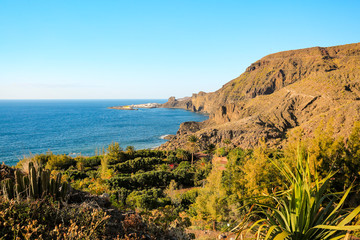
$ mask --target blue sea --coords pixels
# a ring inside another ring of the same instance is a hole
[[[180,124],[186,121],[200,121],[207,120],[207,116],[179,109],[165,109],[161,108],[147,109],[140,109],[136,111],[132,111],[108,109],[107,107],[123,105],[147,103],[152,102],[163,103],[167,100],[159,99],[145,100],[0,100],[0,162],[4,161],[7,165],[14,165],[25,156],[43,153],[50,151],[57,154],[83,155],[90,156],[95,154],[96,150],[100,150],[113,142],[119,142],[123,148],[130,145],[138,149],[154,148],[165,142],[161,137],[168,134],[176,134]]]

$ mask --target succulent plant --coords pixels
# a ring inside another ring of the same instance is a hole
[[[27,175],[24,174],[18,169],[15,170],[15,177],[14,181],[11,179],[6,179],[1,182],[1,186],[2,194],[8,199],[15,199],[20,200],[24,198],[37,199],[49,195],[58,200],[65,200],[71,189],[69,182],[61,182],[62,173],[58,173],[55,179],[51,177],[50,170],[46,170],[40,169],[36,170],[33,163],[29,163],[29,174]]]

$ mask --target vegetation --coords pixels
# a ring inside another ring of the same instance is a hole
[[[270,196],[272,201],[276,204],[272,205],[258,202],[254,204],[260,208],[248,215],[256,219],[261,218],[252,225],[250,229],[257,229],[257,233],[258,239],[288,239],[305,240],[309,239],[320,240],[331,240],[344,238],[348,231],[359,230],[360,226],[346,226],[360,213],[360,205],[352,211],[343,211],[342,208],[350,192],[351,188],[347,189],[338,204],[335,204],[336,195],[327,192],[329,186],[330,180],[335,174],[330,173],[320,181],[319,175],[315,172],[315,176],[311,176],[309,161],[305,161],[305,167],[302,158],[298,157],[296,169],[292,172],[288,166],[281,166],[274,164],[285,178],[292,184],[288,190],[277,192]]]
[[[1,182],[2,189],[3,195],[8,200],[12,199],[16,199],[19,201],[24,198],[28,199],[30,198],[32,199],[41,198],[47,195],[51,196],[55,199],[65,200],[70,191],[70,187],[68,182],[61,182],[61,173],[57,174],[56,178],[51,178],[49,169],[43,171],[40,167],[37,171],[31,161],[28,168],[30,170],[28,175],[24,174],[18,169],[15,170],[15,182],[11,179],[6,179]]]
[[[97,209],[85,204],[80,205],[75,208],[68,206],[59,207],[59,204],[47,198],[40,200],[15,202],[17,201],[10,201],[0,198],[0,239],[87,239],[98,239],[105,235],[105,224],[109,217],[104,211]]]
[[[360,178],[360,124],[356,124],[352,132],[347,139],[333,137],[331,125],[319,127],[313,139],[305,139],[302,129],[296,129],[288,136],[287,143],[282,149],[269,149],[263,141],[254,149],[233,148],[227,140],[222,141],[226,146],[215,150],[214,146],[210,146],[204,158],[197,158],[197,139],[189,140],[189,151],[180,148],[175,151],[137,150],[130,146],[123,150],[117,143],[113,143],[99,155],[91,157],[78,156],[74,158],[50,153],[32,156],[19,162],[15,169],[8,168],[9,175],[0,178],[2,184],[0,195],[0,221],[6,228],[0,228],[4,236],[23,239],[57,239],[53,236],[76,236],[81,239],[82,234],[91,234],[95,239],[100,236],[111,239],[126,239],[127,234],[136,233],[138,237],[148,235],[158,240],[163,236],[171,236],[177,239],[189,239],[190,235],[185,233],[183,229],[210,229],[219,231],[228,231],[238,225],[242,219],[254,221],[262,220],[251,229],[259,231],[256,236],[260,239],[280,239],[281,234],[288,239],[329,239],[342,236],[349,230],[357,230],[352,225],[359,221],[360,186],[353,181]],[[76,202],[76,196],[87,193],[80,199],[95,199],[101,206],[79,215],[82,219],[74,217],[75,212],[71,212],[68,207],[69,202]],[[39,206],[46,212],[45,217],[53,216],[48,221],[32,212]],[[23,223],[31,219],[39,226],[37,232],[29,224],[27,229]],[[111,223],[118,218],[118,230],[111,229]],[[85,226],[96,226],[93,233],[86,232]],[[105,214],[110,206],[115,209],[112,216]],[[73,189],[70,194],[65,186],[68,181]],[[293,161],[299,157],[308,161]],[[115,217],[125,213],[125,219]],[[53,192],[52,181],[57,183]],[[65,221],[60,223],[59,217]],[[61,195],[64,190],[67,194]]]

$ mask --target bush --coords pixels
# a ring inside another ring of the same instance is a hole
[[[93,168],[99,166],[101,164],[101,160],[102,156],[94,156],[90,157],[78,157],[74,159],[77,161],[77,167],[80,171],[82,166],[84,169],[87,168]]]
[[[110,201],[116,206],[118,207],[122,207],[126,205],[126,200],[128,196],[131,192],[131,191],[125,188],[121,188],[112,193],[110,197]]]
[[[196,186],[200,186],[204,184],[204,181],[211,171],[212,169],[212,163],[205,159],[202,159],[196,163],[194,178],[194,183]]]
[[[153,189],[137,191],[132,191],[128,196],[126,201],[127,205],[137,209],[142,209],[149,210],[164,206],[171,204],[171,203],[170,199],[165,197],[162,190],[157,188],[151,188]]]
[[[187,191],[181,195],[181,206],[186,209],[187,208],[192,204],[195,203],[197,196],[198,198],[199,193],[199,189],[195,188],[188,191]]]
[[[71,166],[75,166],[76,164],[76,160],[64,154],[62,155],[51,155],[51,156],[46,165],[46,168],[52,170],[65,170],[69,168]]]
[[[60,208],[58,204],[48,199],[44,199],[40,201],[27,201],[17,202],[0,199],[0,235],[2,239],[100,239],[105,232],[105,224],[108,217],[105,212],[90,207],[85,204],[75,208],[69,206]]]
[[[149,171],[155,169],[156,164],[158,164],[162,163],[162,160],[159,158],[141,158],[139,157],[133,160],[129,160],[125,162],[117,164],[113,166],[114,170],[115,170],[121,173],[134,173],[140,170],[147,171]]]
[[[216,149],[216,155],[220,157],[223,157],[227,155],[227,152],[225,148],[223,147]]]
[[[45,166],[49,159],[53,156],[55,156],[51,153],[46,153],[48,154],[41,154],[30,157],[25,157],[16,164],[16,168],[20,168],[21,169],[25,172],[28,173],[29,171],[28,167],[30,162],[32,162],[36,168],[42,167]]]
[[[165,151],[155,150],[145,149],[143,150],[138,150],[133,154],[133,158],[137,158],[139,157],[144,158],[148,158],[152,157],[161,158],[163,159],[167,157],[166,153]]]
[[[194,169],[189,162],[182,161],[179,165],[172,173],[177,183],[183,187],[193,187],[194,185],[194,179],[195,173]]]
[[[72,180],[79,180],[84,179],[88,177],[88,175],[82,172],[77,170],[74,168],[70,167],[69,169],[64,172],[64,174],[65,174]]]
[[[177,149],[176,152],[176,158],[180,161],[178,162],[183,161],[189,161],[191,160],[191,156],[190,152],[187,151],[182,149]]]
[[[165,188],[169,184],[171,180],[177,178],[171,172],[163,171],[151,171],[137,174],[130,176],[117,176],[113,177],[107,181],[108,185],[113,189],[125,188],[131,190],[140,189],[161,188]]]

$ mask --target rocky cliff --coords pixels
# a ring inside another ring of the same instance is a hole
[[[181,108],[197,112],[204,112],[210,115],[209,120],[201,123],[190,122],[181,124],[180,128],[176,136],[170,141],[164,144],[161,148],[169,148],[184,147],[189,135],[197,135],[204,148],[206,144],[213,143],[221,146],[225,139],[231,140],[232,144],[246,148],[255,146],[261,138],[265,139],[269,145],[276,145],[282,142],[288,131],[301,125],[309,137],[321,121],[327,121],[331,118],[336,128],[336,134],[346,135],[354,122],[360,119],[360,43],[331,47],[317,47],[281,52],[269,55],[250,65],[243,74],[231,81],[215,92],[193,94],[192,98],[178,99],[172,97],[162,107]]]

